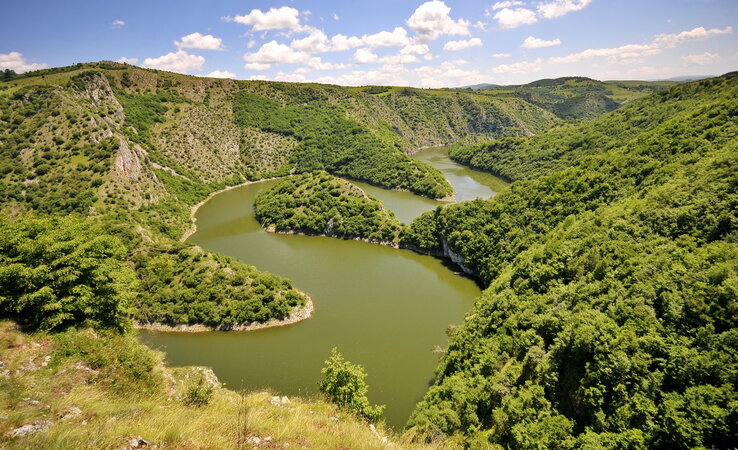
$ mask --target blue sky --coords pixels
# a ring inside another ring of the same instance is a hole
[[[0,19],[0,68],[22,71],[107,59],[182,73],[248,79],[311,81],[349,85],[384,84],[429,87],[458,86],[485,82],[504,84],[524,83],[540,78],[575,75],[604,79],[660,79],[684,75],[721,74],[738,68],[738,0],[519,0],[497,1],[453,0],[399,0],[345,1],[291,0],[275,1],[159,0],[114,2],[69,0],[4,2]]]

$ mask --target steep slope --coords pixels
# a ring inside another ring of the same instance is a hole
[[[451,343],[439,365],[435,383],[410,419],[409,426],[431,433],[461,434],[470,443],[518,448],[541,446],[567,448],[603,445],[607,447],[724,448],[737,439],[738,359],[735,343],[738,336],[738,177],[738,75],[731,75],[675,87],[583,125],[562,128],[507,146],[494,142],[469,151],[498,168],[495,157],[506,157],[509,178],[524,178],[493,199],[450,206],[420,218],[407,239],[432,251],[448,246],[489,285],[462,326],[451,333]]]

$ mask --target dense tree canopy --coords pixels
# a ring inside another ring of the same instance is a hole
[[[586,124],[557,129],[529,139],[458,149],[490,162],[509,154],[504,166],[512,178],[528,178],[491,200],[464,203],[426,214],[415,222],[404,238],[428,249],[438,249],[445,240],[489,285],[464,324],[455,331],[438,369],[436,381],[408,424],[429,433],[460,434],[470,443],[517,448],[547,447],[728,448],[738,440],[738,181],[738,76],[728,76],[673,88]],[[576,141],[591,143],[572,148]]]
[[[255,201],[256,216],[263,225],[281,231],[292,231],[310,234],[322,234],[345,238],[364,238],[377,241],[392,242],[397,240],[402,226],[391,211],[385,209],[381,202],[369,196],[356,186],[347,181],[332,176],[324,172],[316,172],[296,176],[286,177],[258,194]]]

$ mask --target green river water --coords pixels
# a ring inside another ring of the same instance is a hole
[[[262,230],[253,213],[253,200],[258,192],[275,182],[266,181],[233,189],[215,196],[196,211],[197,231],[189,240],[207,249],[236,257],[260,269],[289,277],[297,288],[310,294],[316,304],[312,318],[289,326],[242,333],[236,332],[182,333],[140,332],[142,342],[166,352],[168,365],[200,365],[212,367],[219,378],[231,388],[268,389],[281,395],[310,395],[316,393],[322,365],[335,345],[348,360],[363,365],[368,373],[369,397],[373,403],[386,404],[385,419],[390,426],[400,429],[431,383],[438,356],[433,349],[446,347],[445,331],[449,324],[460,324],[480,292],[474,282],[453,272],[437,259],[412,252],[362,242],[323,237],[272,234]],[[468,169],[451,161],[443,149],[425,149],[414,156],[441,170],[455,189],[457,201],[492,196],[506,184],[490,175]],[[405,192],[391,191],[357,183],[379,199],[403,221],[408,222],[418,215],[443,204]]]

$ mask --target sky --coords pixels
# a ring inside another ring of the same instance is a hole
[[[397,85],[429,88],[466,86],[479,83],[520,84],[543,78],[577,75],[601,79],[660,79],[691,75],[717,75],[738,69],[738,0],[518,0],[496,1],[458,0],[280,0],[194,0],[60,1],[32,0],[11,2],[3,0],[0,10],[0,68],[19,72],[109,59],[145,67],[202,76],[358,85]]]

